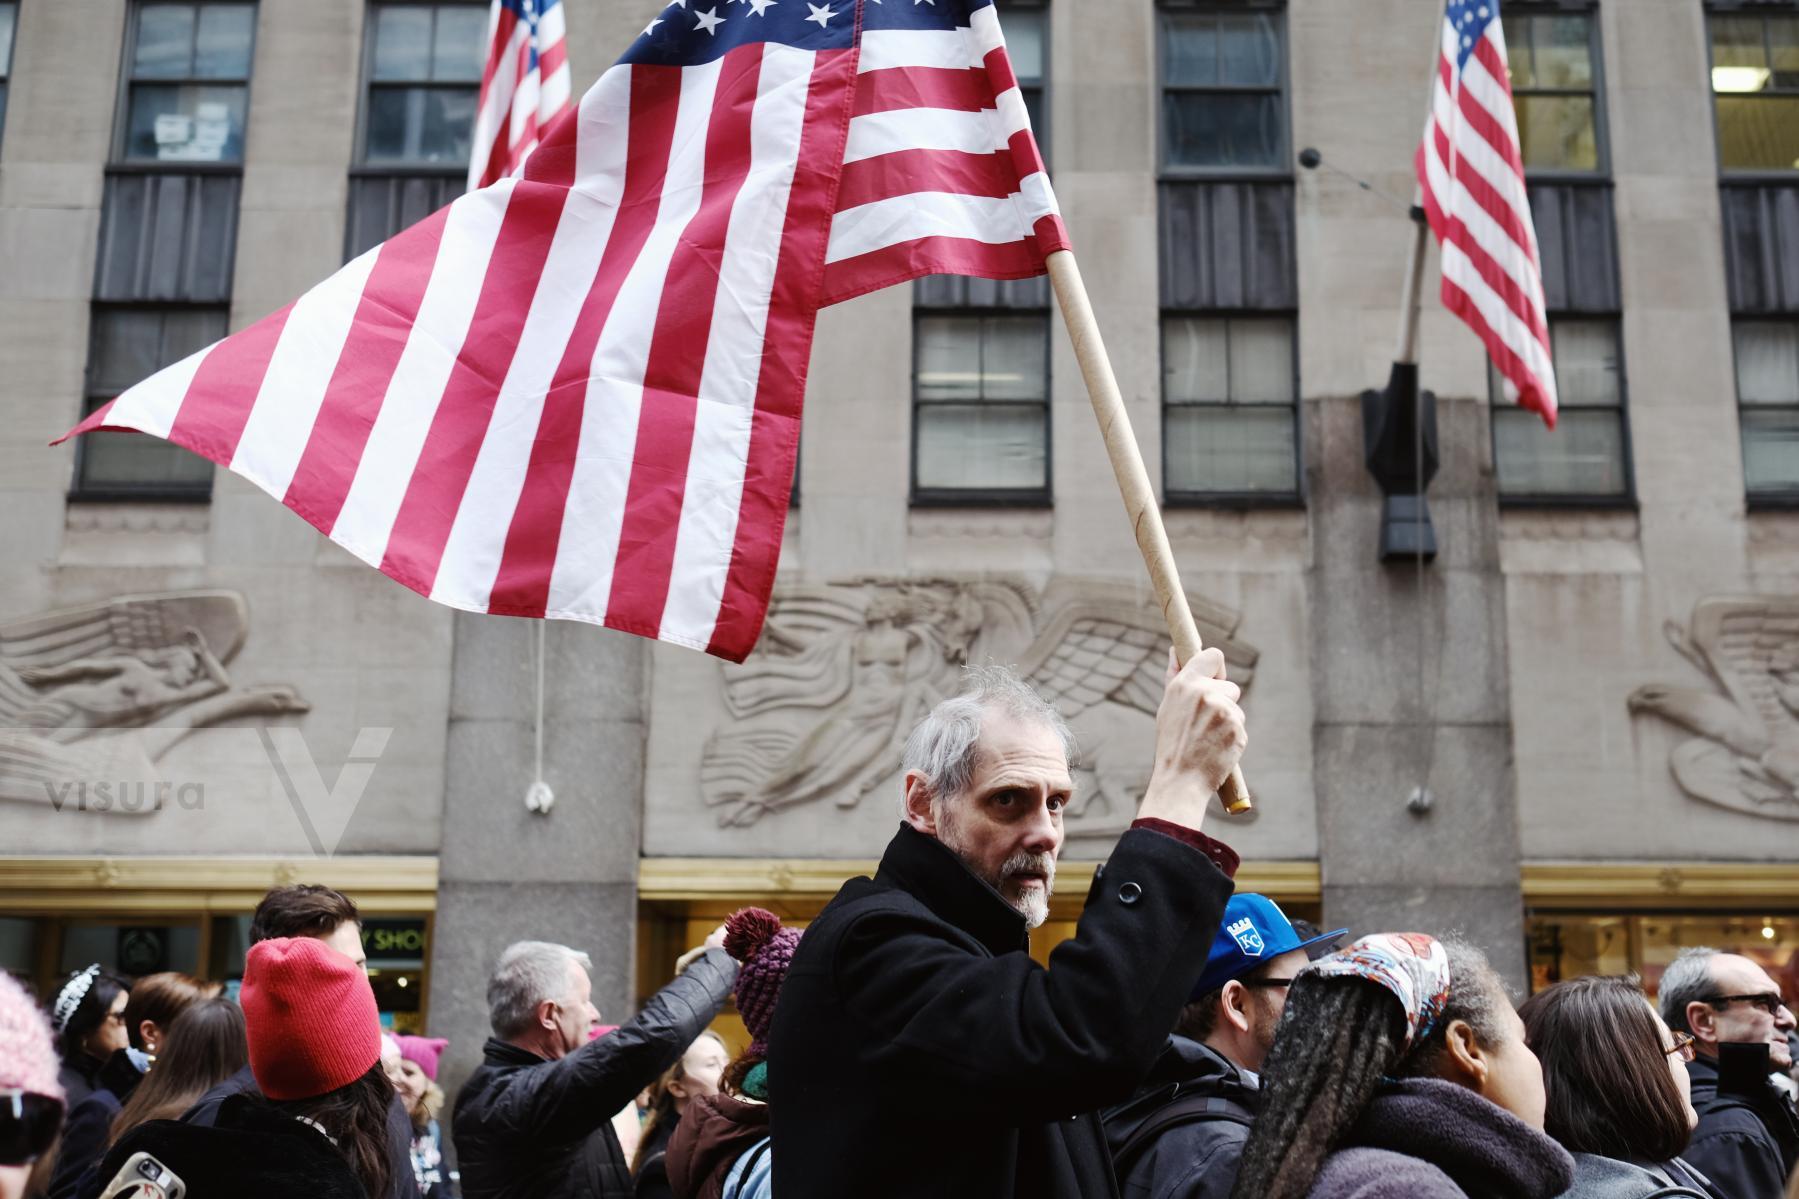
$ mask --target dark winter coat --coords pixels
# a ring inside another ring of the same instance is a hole
[[[872,878],[851,879],[804,933],[783,984],[770,1033],[769,1080],[775,1167],[782,1199],[896,1196],[1099,1199],[1116,1193],[1097,1109],[1127,1098],[1148,1072],[1202,968],[1233,885],[1208,854],[1161,831],[1127,830],[1095,880],[1074,937],[1053,951],[1047,971],[1029,956],[1024,918],[938,841],[902,825]],[[1208,841],[1209,850],[1235,867],[1230,850]]]
[[[103,1180],[97,1177],[98,1168],[109,1138],[113,1121],[145,1075],[126,1049],[111,1055],[94,1077],[94,1088],[84,1099],[71,1105],[61,1135],[60,1144],[48,1193],[49,1199],[82,1199],[97,1192]]]
[[[1692,1103],[1700,1118],[1684,1158],[1710,1179],[1720,1193],[1732,1199],[1778,1199],[1785,1194],[1786,1181],[1799,1160],[1799,1124],[1788,1101],[1768,1082],[1761,1094],[1720,1093],[1718,1060],[1701,1055],[1688,1064]]]
[[[1573,1163],[1567,1152],[1551,1138],[1470,1090],[1438,1079],[1410,1079],[1390,1085],[1377,1094],[1338,1150],[1329,1155],[1311,1190],[1311,1199],[1551,1199],[1562,1194],[1572,1182]]]
[[[556,1061],[494,1038],[486,1043],[484,1061],[465,1082],[456,1102],[452,1125],[463,1199],[632,1199],[633,1185],[626,1159],[610,1119],[678,1059],[721,1009],[737,976],[737,965],[722,949],[712,949],[649,1000],[636,1018]]]
[[[1148,1078],[1131,1101],[1108,1110],[1103,1118],[1121,1194],[1127,1199],[1228,1199],[1236,1176],[1242,1149],[1261,1104],[1254,1077],[1207,1046],[1175,1035],[1168,1042]]]
[[[100,1086],[99,1077],[104,1062],[83,1051],[79,1051],[64,1060],[59,1070],[59,1083],[65,1095],[65,1103],[71,1109]]]
[[[640,1142],[636,1152],[636,1168],[634,1182],[635,1199],[672,1199],[666,1164],[666,1153],[669,1142],[682,1117],[680,1112],[674,1111],[664,1120],[659,1122]]]
[[[186,1199],[366,1199],[366,1192],[343,1157],[323,1133],[248,1096],[237,1095],[221,1103],[208,1124],[164,1120],[147,1122],[129,1131],[106,1155],[100,1169],[102,1183],[109,1183],[134,1153],[142,1151],[152,1155],[186,1184]]]
[[[768,1105],[749,1102],[721,1093],[695,1101],[687,1110],[669,1142],[666,1158],[668,1180],[675,1199],[720,1199],[732,1168],[746,1151],[769,1135],[770,1110]]]
[[[390,1199],[420,1199],[411,1160],[412,1124],[401,1100],[396,1095],[390,1105],[388,1122],[389,1144]],[[226,1100],[239,1095],[259,1099],[263,1097],[251,1068],[245,1065],[240,1071],[208,1092],[181,1117],[181,1122],[203,1127],[214,1125]]]
[[[1706,1187],[1704,1178],[1695,1176],[1680,1160],[1656,1165],[1645,1165],[1584,1153],[1574,1153],[1575,1170],[1573,1183],[1562,1199],[1719,1199],[1717,1193]]]

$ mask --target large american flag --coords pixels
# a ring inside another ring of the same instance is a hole
[[[492,0],[482,82],[473,133],[468,185],[471,191],[518,172],[546,129],[571,106],[572,94],[566,47],[565,12],[560,0]]]
[[[1442,301],[1479,334],[1504,382],[1507,397],[1539,413],[1552,428],[1556,419],[1557,397],[1537,243],[1529,205],[1508,71],[1499,0],[1448,0],[1442,25],[1439,64],[1432,88],[1431,109],[1416,161],[1428,221],[1441,246]]]
[[[1045,254],[1069,246],[989,0],[674,0],[569,114],[547,129],[523,171],[470,194],[358,258],[293,304],[131,388],[73,430],[134,429],[176,442],[250,479],[363,560],[432,599],[469,611],[585,620],[741,660],[755,644],[769,602],[793,475],[805,378],[818,306],[938,271],[1015,278],[1043,272]]]

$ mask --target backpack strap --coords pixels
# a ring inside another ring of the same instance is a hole
[[[1173,1127],[1209,1120],[1222,1120],[1248,1127],[1253,1124],[1253,1118],[1247,1115],[1237,1106],[1224,1099],[1196,1094],[1178,1095],[1145,1120],[1126,1140],[1113,1156],[1115,1173],[1121,1180],[1128,1175],[1140,1157],[1162,1133]]]
[[[740,1159],[741,1168],[738,1174],[736,1187],[732,1199],[741,1199],[752,1175],[764,1156],[769,1152],[772,1138],[765,1137],[750,1149],[746,1157]]]

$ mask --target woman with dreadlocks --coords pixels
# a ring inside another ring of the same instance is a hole
[[[1378,934],[1322,959],[1294,981],[1262,1081],[1264,1105],[1245,1146],[1232,1199],[1385,1199],[1551,1199],[1569,1187],[1573,1166],[1567,1152],[1541,1131],[1545,1108],[1544,1081],[1500,980],[1478,949],[1417,934]]]

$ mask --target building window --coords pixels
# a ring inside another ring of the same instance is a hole
[[[1048,13],[1038,4],[1012,0],[999,6],[1008,52],[1022,97],[1030,117],[1032,129],[1046,161],[1049,155],[1048,115],[1044,108],[1045,80],[1047,73],[1048,35]]]
[[[1167,315],[1163,317],[1164,415],[1164,481],[1168,498],[1277,497],[1297,494],[1297,422],[1294,323],[1292,317]]]
[[[1282,40],[1282,13],[1270,9],[1239,9],[1221,12],[1166,8],[1161,13],[1161,155],[1164,174],[1195,172],[1287,172],[1286,121],[1283,94],[1285,55]]]
[[[1711,78],[1716,114],[1720,166],[1726,171],[1799,171],[1799,13],[1789,8],[1783,11],[1723,11],[1710,14]]]
[[[96,303],[93,308],[84,413],[89,413],[130,387],[226,335],[227,313],[223,306],[181,305],[117,305]],[[86,499],[204,499],[210,495],[212,463],[164,440],[137,433],[95,432],[78,441],[77,494]]]
[[[16,25],[17,3],[0,2],[0,135],[4,134],[6,110],[9,86],[11,57]]]
[[[913,503],[1045,504],[1049,501],[1048,312],[919,312],[915,318]]]
[[[1619,322],[1614,318],[1556,317],[1550,323],[1552,355],[1559,399],[1557,427],[1550,431],[1538,414],[1505,400],[1498,371],[1489,364],[1489,394],[1499,494],[1504,498],[1534,500],[1627,498],[1630,493]]]
[[[1526,11],[1503,16],[1509,71],[1524,166],[1534,177],[1547,173],[1600,171],[1603,167],[1595,46],[1596,24],[1590,13],[1561,11],[1539,13]]]
[[[1746,487],[1750,499],[1799,500],[1799,320],[1752,320],[1739,318],[1734,324],[1735,359]]]
[[[368,165],[440,167],[466,175],[483,63],[482,53],[488,15],[485,7],[466,3],[417,4],[385,3],[371,6],[367,54],[367,95],[364,113],[361,161]]]
[[[134,11],[126,57],[126,99],[121,112],[117,160],[132,163],[241,163],[256,9],[251,3],[141,3]]]

